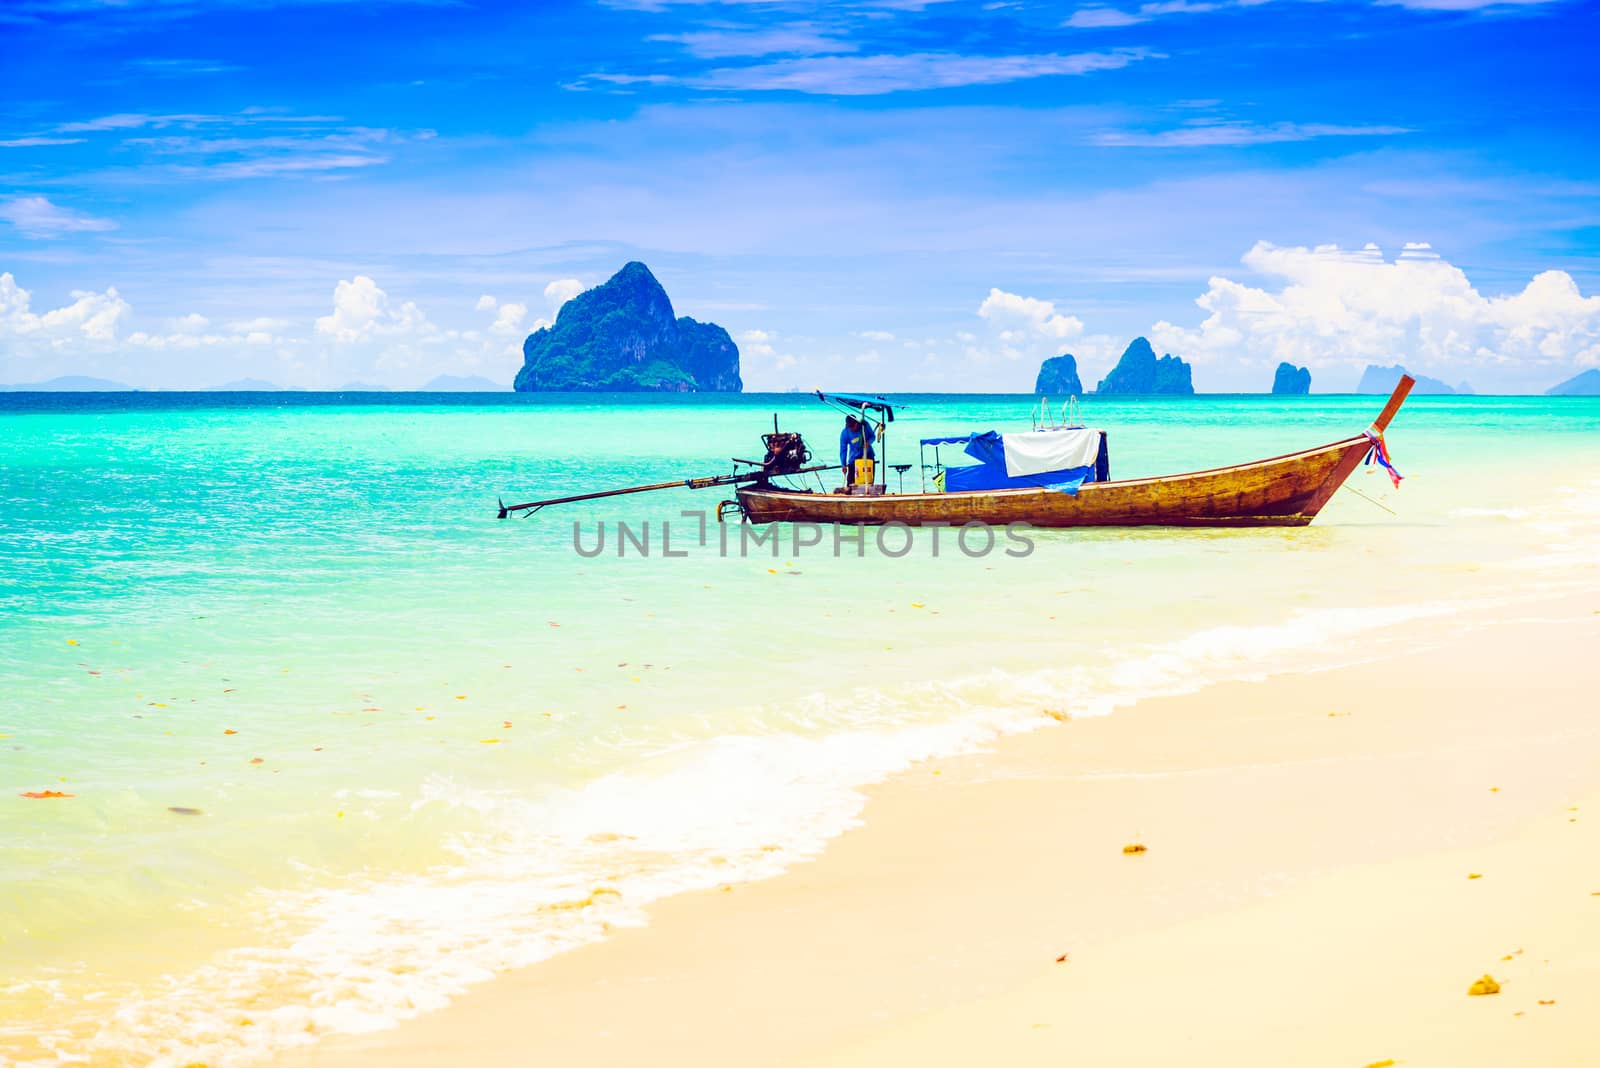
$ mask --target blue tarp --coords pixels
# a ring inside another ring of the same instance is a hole
[[[945,471],[945,492],[1029,488],[1044,488],[1075,495],[1083,482],[1092,480],[1094,473],[1092,466],[1013,477],[1008,475],[1002,436],[998,432],[990,431],[979,434],[923,439],[922,445],[963,444],[965,453],[980,461],[978,465],[947,467]]]
[[[1070,471],[1014,477],[1006,476],[1003,466],[997,468],[986,464],[945,468],[945,492],[982,490],[1037,488],[1055,490],[1074,496],[1080,487],[1092,474],[1091,468],[1080,468]]]

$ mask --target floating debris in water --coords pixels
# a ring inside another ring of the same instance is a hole
[[[182,806],[168,806],[167,811],[175,814],[187,816],[194,816],[203,815],[203,810],[197,808]]]
[[[1501,987],[1488,973],[1472,983],[1467,992],[1469,996],[1481,996],[1499,994]]]
[[[1148,851],[1147,846],[1141,843],[1131,843],[1123,847],[1122,852],[1126,855],[1144,854]]]
[[[35,799],[68,798],[76,797],[74,794],[49,789],[42,791],[34,791],[24,792],[19,795],[24,798]]]

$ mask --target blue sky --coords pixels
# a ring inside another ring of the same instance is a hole
[[[0,383],[86,373],[154,387],[206,386],[247,377],[323,389],[358,380],[408,388],[444,372],[511,380],[522,337],[570,296],[636,258],[651,265],[682,313],[724,324],[741,343],[748,389],[1029,389],[1041,358],[1070,350],[1096,379],[1136,333],[1192,361],[1200,390],[1265,389],[1278,358],[1312,366],[1315,390],[1350,389],[1365,362],[1399,363],[1483,390],[1539,390],[1600,361],[1600,157],[1594,138],[1596,5],[1576,2],[1159,0],[1140,4],[868,0],[823,4],[662,0],[517,4],[475,0],[0,0]]]

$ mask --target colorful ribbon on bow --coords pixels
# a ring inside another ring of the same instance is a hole
[[[1395,488],[1398,488],[1403,477],[1393,465],[1389,456],[1382,436],[1369,430],[1366,435],[1371,445],[1363,463],[1371,464],[1374,460],[1385,469]]]

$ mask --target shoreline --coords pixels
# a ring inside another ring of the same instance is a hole
[[[1578,1006],[1600,994],[1600,861],[1581,867],[1581,856],[1600,857],[1583,814],[1600,802],[1600,725],[1590,721],[1582,682],[1600,678],[1588,655],[1600,633],[1600,606],[1588,592],[1534,605],[1435,647],[1322,671],[1225,683],[998,741],[979,754],[927,761],[871,789],[862,824],[778,878],[675,897],[649,906],[650,923],[479,986],[445,1008],[372,1035],[331,1037],[274,1063],[312,1067],[452,1063],[883,1063],[908,1057],[953,1065],[986,1055],[1011,1063],[1091,1055],[1094,1063],[1229,1063],[1265,1052],[1252,1036],[1271,1032],[1279,1062],[1365,1065],[1389,1057],[1424,1064],[1451,1030],[1449,1064],[1489,1063],[1539,1047],[1543,1064],[1579,1063]],[[1527,961],[1551,961],[1546,992],[1513,949],[1518,921],[1527,932]],[[1468,999],[1467,983],[1499,968],[1508,982],[1502,995]],[[1568,938],[1547,933],[1556,917],[1567,918]],[[1406,1025],[1418,1012],[1437,1013],[1437,1023]]]

